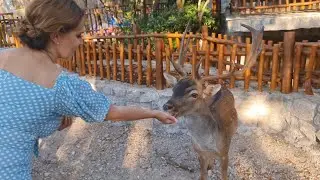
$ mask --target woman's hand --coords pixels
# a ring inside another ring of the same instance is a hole
[[[155,110],[155,118],[159,120],[161,122],[165,124],[172,124],[177,122],[177,119],[169,114],[165,112],[161,111]]]
[[[60,131],[72,125],[73,121],[71,117],[68,117],[64,116],[60,126],[58,129]]]

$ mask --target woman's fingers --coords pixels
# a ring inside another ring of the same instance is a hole
[[[165,112],[159,111],[158,110],[156,118],[160,121],[165,124],[172,124],[177,122],[177,119],[174,117]]]

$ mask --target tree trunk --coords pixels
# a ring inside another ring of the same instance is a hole
[[[147,16],[146,7],[147,9],[146,4],[146,0],[142,0],[143,2],[142,1],[143,5],[143,18],[146,19],[147,19]]]

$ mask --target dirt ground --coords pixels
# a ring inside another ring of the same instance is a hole
[[[157,180],[194,180],[198,179],[199,173],[199,166],[197,158],[191,146],[191,141],[181,121],[176,125],[165,125],[161,124],[155,120],[137,121],[133,123],[112,123],[110,122],[90,124],[85,123],[81,120],[76,120],[76,122],[69,128],[57,133],[42,141],[40,147],[40,158],[34,159],[33,172],[33,176],[34,180],[45,180],[49,179],[60,180],[130,180],[143,179],[148,180],[152,179]],[[254,128],[249,129],[241,126],[233,139],[230,151],[229,175],[229,179],[255,179],[259,180],[268,179],[288,179],[292,180],[297,179],[320,179],[320,149],[318,146],[306,151],[288,144],[276,137],[272,137],[263,133],[260,129]],[[219,161],[216,161],[215,169],[210,174],[210,179],[220,179],[219,165]]]

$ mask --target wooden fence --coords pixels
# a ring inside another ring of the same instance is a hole
[[[140,85],[144,84],[161,89],[165,88],[166,86],[163,76],[163,71],[175,73],[175,71],[170,63],[170,59],[173,55],[174,59],[177,60],[182,34],[174,33],[166,34],[143,34],[127,36],[114,36],[86,37],[83,44],[77,50],[74,56],[68,60],[60,60],[59,63],[70,70],[83,75],[97,76],[102,79],[106,79],[127,82],[132,84],[136,83]],[[292,91],[297,91],[302,87],[306,79],[312,79],[312,84],[314,88],[320,88],[320,42],[296,42],[294,49],[294,57],[289,63],[293,70],[288,72],[284,70],[289,65],[284,63],[284,42],[274,43],[271,41],[264,41],[264,46],[255,66],[242,77],[232,77],[228,80],[230,83],[230,88],[234,88],[237,81],[244,81],[243,86],[244,90],[248,91],[249,87],[255,86],[260,91],[274,91],[279,90],[284,93],[288,93]],[[188,45],[189,49],[187,53],[185,65],[189,72],[190,76],[195,76],[195,65],[201,58],[205,58],[205,62],[201,68],[202,76],[221,74],[228,71],[233,60],[237,69],[241,69],[246,61],[251,47],[250,38],[242,39],[242,37],[229,37],[225,35],[217,34],[208,35],[205,30],[200,34],[188,34],[192,39]],[[282,85],[284,81],[293,82],[286,86]]]
[[[79,47],[74,55],[68,60],[60,60],[59,63],[70,70],[83,75],[99,76],[103,79],[105,78],[130,83],[145,84],[148,86],[154,86],[158,89],[163,89],[166,85],[163,76],[163,71],[170,72],[175,72],[170,62],[170,57],[178,58],[178,50],[180,46],[182,34],[177,33],[157,34],[141,34],[125,36],[88,36],[84,37],[84,43]],[[288,93],[302,88],[305,80],[311,79],[314,88],[320,88],[320,41],[316,42],[308,42],[306,41],[294,43],[293,56],[288,59],[284,57],[285,43],[268,41],[265,40],[262,52],[257,61],[256,65],[242,77],[230,78],[230,87],[233,88],[236,81],[243,81],[243,88],[247,91],[250,86],[256,86],[259,91],[268,90],[272,91],[279,90],[284,93]],[[230,70],[230,66],[234,61],[236,69],[241,69],[246,61],[251,47],[250,38],[235,37],[219,34],[208,34],[207,27],[202,27],[202,34],[194,34],[190,33],[186,36],[192,38],[189,45],[189,49],[186,56],[187,60],[185,65],[189,70],[190,76],[195,76],[195,65],[201,58],[205,58],[205,62],[201,68],[203,76],[212,75],[217,73],[220,74]],[[3,17],[0,17],[1,26],[0,27],[0,47],[20,47],[21,45],[11,30],[16,26],[18,19],[9,18]]]
[[[301,0],[277,0],[279,1],[271,0],[261,0],[257,1],[251,0],[233,0],[233,4],[232,9],[233,12],[237,12],[241,14],[262,14],[279,13],[296,12],[307,11],[305,12],[315,11],[319,12],[320,10],[320,1],[318,0],[307,0],[309,1]]]
[[[19,18],[14,18],[13,13],[3,13],[1,14],[0,15],[0,47],[13,47],[15,46],[17,42],[15,36],[14,38],[13,31],[15,27],[16,27],[19,20]]]

